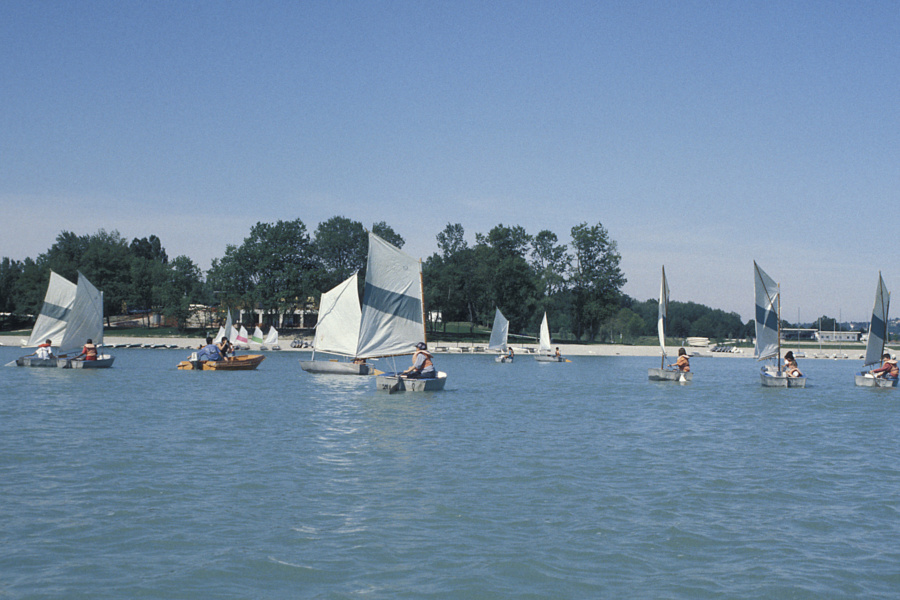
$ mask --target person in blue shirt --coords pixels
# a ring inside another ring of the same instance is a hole
[[[223,360],[218,347],[213,342],[212,337],[206,337],[206,345],[200,349],[197,355],[197,360],[216,361]]]
[[[413,356],[413,366],[401,373],[408,378],[420,379],[427,378],[436,378],[436,372],[433,362],[433,355],[427,349],[427,345],[423,342],[416,343],[416,350]]]

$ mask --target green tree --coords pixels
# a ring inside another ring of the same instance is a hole
[[[206,296],[200,268],[187,256],[178,256],[169,264],[159,290],[159,294],[162,304],[162,311],[166,316],[174,318],[179,329],[183,331],[191,313],[190,305],[204,301]]]
[[[567,253],[567,245],[558,245],[558,239],[555,233],[548,230],[542,230],[533,238],[531,255],[532,259],[532,264],[540,279],[540,288],[547,297],[564,290],[566,283],[566,275],[572,258]]]
[[[366,264],[368,245],[368,237],[362,223],[339,216],[336,216],[319,224],[315,232],[313,245],[315,254],[323,267],[324,273],[324,279],[321,284],[324,291],[336,285],[357,271],[363,272]]]
[[[620,291],[626,280],[619,266],[621,258],[617,251],[617,244],[610,237],[606,229],[600,224],[589,226],[584,223],[571,228],[575,260],[570,281],[573,295],[573,321],[575,337],[579,339],[585,334],[591,342],[595,339],[601,324],[611,316],[618,307]]]

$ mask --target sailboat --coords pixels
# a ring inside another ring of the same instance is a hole
[[[271,350],[282,350],[278,344],[279,336],[278,332],[274,326],[270,326],[269,330],[263,343]]]
[[[99,348],[103,343],[103,293],[96,289],[82,273],[78,272],[78,285],[73,284],[52,271],[43,306],[33,329],[27,345],[37,345],[48,339],[59,347],[56,358],[44,358],[34,355],[22,357],[16,360],[17,366],[38,367],[82,368],[107,368],[113,365],[114,357],[107,354],[98,354],[97,360],[75,360],[66,356],[70,354],[78,354],[88,338]]]
[[[881,363],[884,352],[885,341],[887,337],[887,329],[890,295],[885,286],[880,271],[876,290],[875,301],[871,317],[864,361],[864,368]],[[885,377],[877,377],[869,371],[864,370],[855,376],[855,386],[872,387],[897,387],[898,380]]]
[[[654,381],[671,381],[688,382],[692,381],[693,373],[670,369],[665,369],[666,353],[665,339],[666,335],[667,307],[669,296],[669,290],[665,273],[664,266],[662,272],[658,313],[658,332],[661,355],[661,368],[648,368],[648,379]]]
[[[249,339],[250,343],[256,344],[260,346],[261,348],[264,343],[264,337],[259,325],[256,325]]]
[[[538,353],[535,355],[535,359],[540,362],[572,362],[560,356],[556,356],[551,347],[551,341],[546,311],[543,318],[540,328]]]
[[[761,384],[765,387],[779,387],[802,388],[806,386],[806,376],[788,377],[787,373],[781,370],[781,362],[780,329],[781,325],[780,310],[781,299],[779,285],[758,266],[754,260],[755,314],[755,326],[756,330],[755,355],[758,361],[769,359],[775,359],[774,364],[763,366],[760,373]]]
[[[315,373],[362,375],[373,374],[375,370],[370,365],[356,361],[361,318],[361,310],[358,295],[358,278],[356,273],[332,289],[322,294],[319,306],[319,319],[317,324],[311,360],[300,360],[300,366],[304,371]],[[331,354],[352,358],[354,361],[322,360],[315,360],[316,352]]]
[[[497,307],[488,346],[488,350],[496,350],[502,353],[495,358],[495,362],[506,363],[513,363],[514,357],[506,353],[507,349],[509,322]]]
[[[407,355],[411,354],[416,343],[426,341],[421,263],[374,234],[370,232],[365,286],[356,356],[362,359]],[[435,378],[415,379],[405,377],[398,373],[386,374],[376,374],[376,389],[383,391],[438,391],[444,388],[447,377],[446,373],[438,371]]]

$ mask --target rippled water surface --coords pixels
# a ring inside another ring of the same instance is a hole
[[[0,379],[0,597],[181,598],[830,598],[841,597],[896,598],[900,587],[900,454],[898,443],[900,391],[854,388],[852,375],[858,361],[800,361],[810,380],[807,390],[768,390],[759,386],[756,363],[749,359],[695,358],[691,385],[647,382],[646,368],[658,366],[656,358],[574,357],[571,364],[539,364],[525,356],[512,365],[495,364],[489,356],[438,356],[437,365],[451,375],[445,392],[430,394],[375,393],[373,379],[309,375],[299,370],[297,353],[271,353],[255,373],[176,372],[185,350],[116,350],[116,367],[103,371],[3,368]],[[16,357],[16,349],[0,348],[3,364]]]

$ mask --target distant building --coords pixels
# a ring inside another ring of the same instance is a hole
[[[816,334],[816,339],[820,342],[856,342],[860,341],[861,333],[860,331],[818,331]]]

